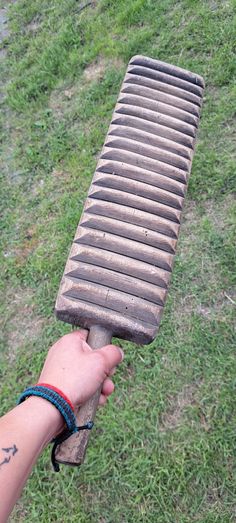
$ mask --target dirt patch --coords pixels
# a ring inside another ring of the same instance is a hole
[[[34,234],[34,228],[32,227],[27,230],[26,234],[25,239],[22,244],[21,247],[15,249],[14,252],[11,252],[10,255],[14,255],[16,259],[16,265],[19,267],[25,264],[25,263],[27,259],[34,250],[39,246],[40,242],[40,238],[36,237]],[[4,253],[5,257],[7,257],[6,253]]]
[[[26,30],[33,33],[36,33],[40,27],[41,22],[39,18],[37,17],[36,17],[26,26]]]
[[[64,178],[68,176],[68,173],[62,170],[54,169],[53,170],[51,174],[52,177],[56,179],[60,178]]]
[[[21,243],[15,246],[13,242],[8,250],[3,251],[4,258],[13,258],[15,266],[19,267],[25,264],[26,261],[30,254],[40,245],[41,241],[37,234],[37,225],[33,223],[33,219],[31,226],[26,228],[23,222],[24,215],[22,214],[21,218],[23,218],[21,222],[19,221],[16,229],[17,233],[15,238],[18,239],[17,234],[23,230],[24,230],[24,237],[21,242]]]
[[[222,322],[226,312],[233,307],[236,307],[236,291],[231,289],[224,291],[220,292],[213,297],[211,303],[207,303],[203,304],[198,302],[199,297],[194,294],[190,294],[180,298],[176,297],[176,304],[174,308],[176,312],[176,319],[181,325],[183,322],[183,317],[188,317],[192,314],[198,314],[203,317],[207,320],[211,320],[219,316],[220,316]]]
[[[52,111],[54,116],[59,120],[63,120],[63,118],[68,117],[73,112],[76,101],[79,96],[82,89],[81,80],[72,85],[65,84],[59,87],[52,91],[49,102],[49,107]]]
[[[26,342],[33,341],[39,337],[42,328],[45,322],[43,318],[39,317],[35,312],[34,297],[34,293],[32,289],[24,288],[26,289],[18,289],[16,292],[9,294],[6,301],[9,304],[8,315],[5,327],[8,345],[8,359],[11,364],[13,362],[20,347],[26,343]]]
[[[227,292],[223,291],[217,295],[216,299],[214,299],[214,301],[210,306],[198,305],[196,309],[196,312],[201,315],[205,318],[207,319],[211,319],[216,315],[220,314],[221,315],[221,319],[224,319],[224,311],[225,309],[233,306],[236,307],[236,291],[232,290],[228,290]]]
[[[230,217],[230,213],[234,206],[236,207],[236,197],[232,194],[228,194],[222,202],[218,203],[211,200],[207,200],[204,202],[205,216],[208,217],[217,231],[222,232],[224,231],[228,224],[228,220]]]
[[[88,83],[100,80],[102,79],[107,68],[114,68],[118,69],[124,67],[124,62],[120,59],[116,58],[112,59],[107,59],[103,57],[99,57],[85,68],[83,75],[74,85],[63,84],[52,91],[49,102],[49,107],[56,119],[61,120],[68,118],[76,111],[77,115],[77,104],[82,91]],[[78,121],[78,116],[76,116],[76,120]]]
[[[112,59],[105,59],[104,57],[100,57],[97,59],[88,66],[87,67],[84,71],[84,79],[88,82],[92,82],[100,79],[103,77],[105,72],[108,67],[112,67],[118,69],[124,66],[124,62],[120,59],[116,58]]]
[[[21,499],[17,500],[17,501],[12,513],[10,516],[9,521],[9,523],[22,523],[24,522],[27,515],[27,512],[25,508],[24,507],[24,501]]]
[[[122,376],[121,381],[127,382],[129,381],[133,382],[134,379],[136,374],[136,370],[135,370],[134,366],[129,363],[128,363],[123,372]]]
[[[165,414],[162,417],[160,431],[173,430],[180,426],[183,420],[184,412],[185,408],[191,405],[195,404],[196,401],[195,396],[200,384],[196,384],[186,385],[179,394],[175,397],[171,399],[169,408]]]
[[[89,65],[84,71],[84,77],[86,81],[90,82],[101,79],[104,75],[107,64],[107,62],[104,58],[100,58]]]

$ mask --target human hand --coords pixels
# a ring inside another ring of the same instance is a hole
[[[113,374],[115,367],[123,360],[123,353],[119,347],[113,345],[109,345],[100,349],[92,350],[86,342],[88,333],[85,329],[79,331],[75,331],[62,337],[50,348],[39,379],[39,382],[52,385],[60,389],[70,400],[74,406],[78,406],[86,402],[102,384],[102,389],[99,404],[104,405],[108,397],[114,390],[114,385],[109,376]]]
[[[65,421],[57,408],[44,398],[32,395],[0,419],[1,446],[3,451],[14,450],[10,456],[2,460],[1,465],[10,465],[1,467],[0,482],[1,497],[0,510],[0,522],[6,521],[23,486],[43,448],[65,429]],[[114,385],[109,377],[113,372],[115,368],[123,359],[123,353],[118,347],[111,345],[93,351],[86,342],[87,336],[87,330],[76,331],[61,338],[50,348],[40,376],[39,382],[54,386],[62,391],[72,403],[76,407],[85,402],[102,386],[102,392],[100,398],[100,404],[105,404],[107,397],[114,391]]]

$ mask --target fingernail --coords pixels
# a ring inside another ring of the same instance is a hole
[[[124,353],[122,349],[119,347],[118,347],[122,357],[122,362],[124,358]]]

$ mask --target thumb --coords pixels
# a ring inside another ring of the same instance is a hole
[[[105,365],[105,370],[106,374],[107,374],[124,359],[124,354],[120,347],[112,345],[108,345],[106,346],[101,348],[94,351],[99,353],[103,356]]]

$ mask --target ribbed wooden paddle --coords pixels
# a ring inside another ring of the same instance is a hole
[[[191,167],[205,81],[201,77],[184,69],[142,56],[135,56],[130,61],[112,118],[111,124],[97,166],[65,269],[56,303],[56,315],[61,320],[90,330],[88,342],[93,349],[109,344],[113,335],[140,344],[149,344],[157,334],[170,279],[179,231],[182,209]],[[57,462],[80,466],[84,458],[90,431],[82,431],[61,444],[56,454]],[[94,419],[98,402],[100,391],[78,411],[78,426]]]

